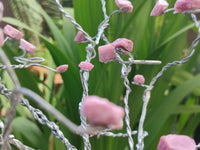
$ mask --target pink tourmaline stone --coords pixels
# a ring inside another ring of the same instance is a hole
[[[120,38],[116,40],[112,43],[111,44],[116,48],[121,48],[130,52],[133,50],[133,42],[132,41],[125,38]]]
[[[142,84],[144,84],[145,80],[145,79],[143,75],[138,75],[140,74],[134,76],[134,82],[135,82],[141,85]]]
[[[61,65],[56,68],[57,71],[63,73],[61,72],[65,72],[68,68],[68,65]]]
[[[163,10],[167,9],[169,5],[167,1],[163,0],[158,0],[156,4],[151,12],[150,16],[162,16],[163,12]]]
[[[74,37],[74,41],[78,42],[79,43],[80,43],[87,40],[84,36],[82,32],[80,31],[79,30],[75,38]]]
[[[94,65],[88,62],[80,62],[79,66],[80,68],[85,70],[90,71],[93,69]]]
[[[32,53],[34,52],[36,48],[34,48],[36,47],[27,41],[23,39],[20,39],[20,48],[31,54]]]
[[[199,9],[200,7],[200,0],[177,0],[174,7],[175,11],[180,12],[188,10],[192,10]]]
[[[120,8],[125,7],[127,8],[123,8],[122,11],[122,12],[126,12],[131,13],[133,9],[133,6],[131,2],[127,0],[115,0],[116,5]]]
[[[168,134],[170,135],[163,136],[161,137],[158,145],[157,150],[196,150],[196,145],[195,141],[191,138],[187,136],[183,135],[182,135]]]
[[[0,22],[3,16],[4,7],[2,2],[0,2]]]
[[[4,44],[4,35],[3,30],[4,29],[0,28],[0,46],[2,47]]]
[[[104,126],[113,129],[121,129],[123,126],[123,122],[124,112],[123,108],[112,103],[107,100],[108,99],[97,97],[99,96],[87,96],[83,102],[80,111],[80,113],[87,118],[90,123],[97,126]]]
[[[117,56],[116,53],[115,48],[112,44],[109,44],[101,46],[98,47],[99,61],[101,62],[105,62],[109,61],[113,59]]]
[[[22,38],[23,36],[23,35],[20,31],[9,25],[6,25],[4,28],[4,34],[5,34],[9,37],[13,39],[18,40]]]

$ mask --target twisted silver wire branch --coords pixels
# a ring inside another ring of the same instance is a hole
[[[18,94],[14,99],[14,95],[11,96],[13,96],[11,100],[11,105],[9,110],[7,111],[6,116],[6,121],[5,126],[3,130],[3,140],[2,138],[3,144],[1,149],[4,150],[8,149],[8,139],[11,132],[11,124],[13,119],[15,115],[15,109],[18,102]],[[10,66],[11,65],[7,57],[3,51],[1,47],[0,49],[0,59],[5,66],[7,66],[7,71],[11,78],[11,79],[13,82],[16,88],[20,87],[20,84],[16,75],[14,71]]]
[[[22,145],[24,144],[20,141],[16,139],[15,139],[14,135],[9,135],[8,138],[8,143],[13,145],[19,149],[22,150],[34,150],[34,149],[25,145]],[[4,126],[3,122],[0,120],[0,127],[2,131],[4,127]],[[0,136],[0,146],[3,142],[2,138],[3,139],[2,134],[1,133]]]
[[[191,49],[190,50],[188,56],[179,61],[175,61],[171,63],[169,63],[163,67],[159,73],[152,79],[149,85],[149,87],[147,87],[143,94],[143,105],[142,112],[139,124],[138,133],[138,139],[137,150],[143,150],[144,146],[143,126],[145,119],[147,110],[147,106],[150,98],[151,92],[151,91],[153,88],[153,86],[159,77],[161,77],[166,70],[171,67],[179,64],[183,64],[189,60],[193,55],[195,51],[195,48],[199,41],[200,37],[200,26],[199,22],[198,22],[195,14],[191,14],[191,17],[194,23],[198,30],[198,34],[196,38],[192,43]]]

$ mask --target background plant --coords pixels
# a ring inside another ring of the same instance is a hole
[[[134,47],[133,54],[136,59],[157,59],[162,60],[162,65],[158,66],[135,66],[129,77],[131,79],[137,73],[143,74],[146,79],[146,83],[149,83],[150,79],[160,70],[163,65],[174,60],[180,60],[188,51],[189,45],[187,45],[187,31],[195,26],[190,23],[188,16],[168,14],[162,17],[156,18],[150,17],[149,15],[156,1],[132,1],[134,8],[133,14],[119,14],[114,16],[111,20],[110,26],[107,30],[106,34],[109,40],[112,41],[120,37],[124,37],[134,41]],[[187,64],[169,69],[157,82],[153,91],[145,123],[145,130],[148,130],[150,136],[145,139],[145,149],[155,149],[160,135],[171,132],[193,136],[195,130],[199,123],[199,104],[198,100],[199,92],[199,88],[195,85],[199,82],[198,70],[194,67],[198,62],[198,55],[199,51],[197,50],[194,56]],[[52,38],[43,36],[29,26],[17,20],[9,18],[4,18],[4,21],[24,28],[40,36],[42,43],[49,51],[56,65],[67,63],[71,66],[68,71],[62,75],[64,83],[60,88],[58,93],[52,94],[54,88],[52,72],[48,74],[47,84],[41,89],[38,85],[43,82],[26,70],[17,71],[19,77],[20,75],[22,85],[31,89],[44,96],[47,100],[75,123],[80,124],[78,109],[78,104],[82,96],[82,89],[78,71],[78,65],[80,61],[85,59],[85,44],[79,45],[73,42],[76,32],[73,26],[64,18],[60,19],[62,29],[35,1],[30,0],[31,8],[44,18],[52,34]],[[100,64],[97,57],[91,62],[96,66],[91,73],[91,77],[89,81],[90,94],[106,97],[117,104],[122,105],[120,100],[124,93],[123,82],[120,76],[120,67],[118,63]],[[33,147],[40,147],[41,143],[47,143],[43,149],[47,149],[47,145],[56,149],[64,149],[64,146],[51,135],[49,130],[35,122],[26,110],[18,107],[18,117],[14,120],[13,131],[19,139],[23,140],[24,143]],[[92,2],[88,0],[75,0],[73,3],[74,8],[66,10],[73,12],[77,21],[91,36],[96,34],[98,25],[103,19],[99,0],[93,0]],[[138,122],[141,110],[143,88],[132,85],[133,92],[130,96],[129,104],[131,109],[130,111],[131,125],[132,129],[137,129]],[[118,138],[100,137],[100,140],[93,136],[92,143],[96,149],[124,149],[127,145],[127,139]],[[79,150],[82,146],[80,137],[71,133],[61,125],[61,129],[70,140],[72,144],[76,145]],[[7,53],[11,58],[17,52],[17,48],[14,51],[11,44],[3,46]],[[114,1],[107,1],[108,14],[116,9]],[[44,142],[36,137],[44,136]],[[3,106],[6,107],[6,102],[2,97]],[[30,124],[26,129],[28,131],[24,131],[25,124]],[[21,78],[27,76],[29,74],[29,79]],[[51,66],[51,57],[48,62]],[[9,84],[9,79],[4,80]],[[53,120],[53,116],[49,116]],[[28,137],[25,136],[34,134]],[[169,2],[173,5],[173,2]]]

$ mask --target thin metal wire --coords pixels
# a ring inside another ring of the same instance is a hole
[[[22,150],[34,150],[34,149],[25,145],[20,141],[16,139],[15,139],[14,135],[9,135],[8,138],[8,143],[13,145],[19,149]],[[0,135],[0,145],[4,144],[3,143],[3,138],[1,133]],[[4,127],[4,126],[3,122],[0,120],[0,127],[2,131]]]
[[[189,60],[193,55],[195,51],[195,48],[199,41],[200,37],[200,26],[199,22],[198,22],[195,14],[191,14],[191,17],[194,23],[198,30],[198,34],[196,38],[192,43],[192,45],[189,53],[186,57],[179,61],[175,61],[171,63],[169,63],[163,67],[159,73],[152,79],[149,85],[149,87],[147,87],[143,94],[143,105],[142,112],[139,124],[138,133],[138,139],[137,150],[143,150],[144,146],[144,145],[143,127],[145,119],[147,110],[147,106],[150,99],[151,91],[153,87],[153,86],[159,77],[161,77],[166,70],[171,67],[179,64],[183,64]]]

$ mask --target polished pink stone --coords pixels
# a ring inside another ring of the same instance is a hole
[[[20,39],[20,48],[31,54],[32,53],[35,51],[36,47],[27,41],[23,39]]]
[[[194,140],[188,136],[183,135],[169,134],[170,135],[162,136],[160,139],[159,143],[157,147],[157,150],[196,150],[196,144]]]
[[[94,65],[88,62],[80,62],[79,66],[80,68],[85,70],[90,71],[93,69]]]
[[[131,2],[127,0],[115,0],[116,5],[121,9],[123,7],[127,7],[128,8],[123,8],[122,11],[122,12],[126,12],[131,13],[133,9],[133,6]]]
[[[145,80],[145,79],[143,75],[138,75],[140,74],[134,76],[134,82],[135,82],[141,85],[142,84],[144,84]]]
[[[0,46],[2,47],[4,44],[4,33],[2,28],[0,28]]]
[[[90,123],[97,126],[104,126],[113,129],[121,129],[123,126],[123,122],[124,112],[123,108],[112,103],[105,98],[101,98],[97,96],[87,96],[84,100],[81,106],[80,113],[87,118]]]
[[[20,31],[9,25],[6,25],[4,28],[4,34],[13,39],[18,40],[22,38],[23,36],[23,35]]]
[[[117,55],[115,49],[115,48],[112,44],[108,44],[106,45],[100,46],[98,47],[99,61],[102,62],[106,62],[114,59]]]
[[[80,31],[79,30],[75,38],[74,37],[74,41],[78,42],[79,43],[80,43],[87,40],[84,36],[82,32]]]
[[[56,68],[57,71],[63,73],[61,72],[65,72],[68,68],[68,65],[61,65]]]
[[[200,7],[200,0],[177,0],[174,7],[175,11],[180,12],[188,10],[192,10],[199,9]]]
[[[158,0],[156,4],[151,12],[151,14],[149,15],[154,16],[161,16],[163,14],[163,10],[167,9],[169,5],[167,1],[163,0]]]
[[[133,42],[132,41],[125,38],[119,38],[112,43],[111,44],[116,48],[121,48],[130,52],[133,50]]]

